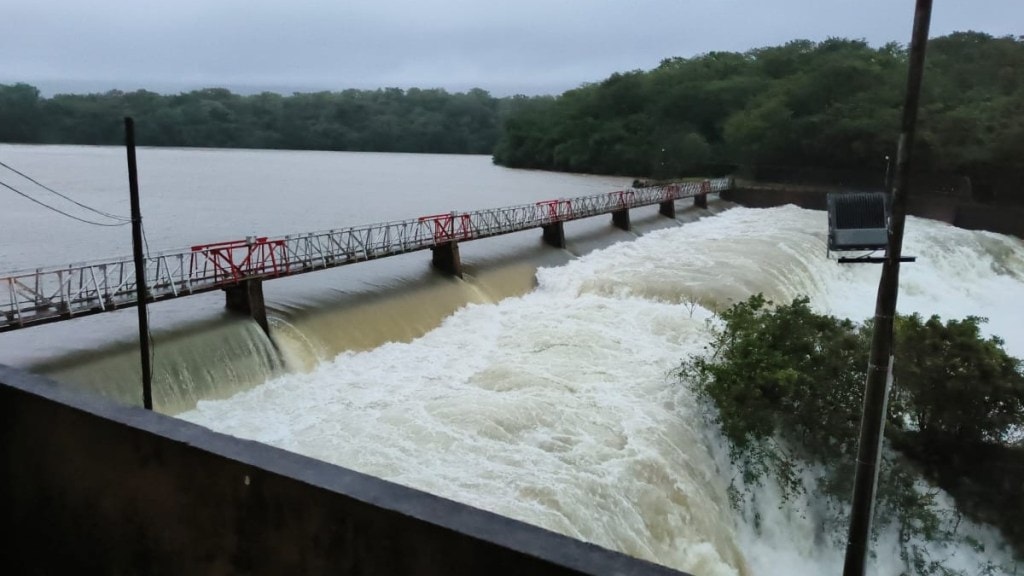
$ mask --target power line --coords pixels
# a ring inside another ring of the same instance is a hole
[[[98,226],[111,227],[122,226],[130,223],[130,220],[114,223],[105,223],[97,222],[78,217],[57,208],[49,205],[25,193],[0,180],[0,185],[33,202],[45,208],[75,220],[88,224]]]
[[[115,215],[89,206],[79,202],[45,185],[26,174],[1,161],[0,166],[4,167],[42,188],[78,206],[95,213],[112,219],[126,222],[130,222],[130,218]]]

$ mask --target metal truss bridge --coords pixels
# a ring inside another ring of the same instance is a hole
[[[449,273],[461,274],[457,243],[543,227],[545,241],[556,246],[564,246],[563,222],[610,214],[618,227],[629,229],[629,209],[659,203],[662,213],[674,217],[674,201],[692,197],[697,205],[706,206],[706,195],[731,188],[731,180],[727,178],[655,187],[634,188],[588,196],[470,212],[454,212],[413,219],[277,237],[252,237],[242,240],[201,245],[150,255],[145,260],[146,293],[149,301],[154,302],[216,290],[228,291],[228,307],[252,313],[247,298],[240,307],[232,305],[232,291],[263,280],[293,275],[426,249],[434,250],[434,264]],[[0,274],[0,332],[120,309],[137,303],[138,295],[134,262],[130,256],[113,259]],[[262,309],[262,288],[259,288],[258,305]]]

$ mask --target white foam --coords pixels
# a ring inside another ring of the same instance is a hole
[[[636,556],[703,575],[748,573],[773,574],[788,566],[800,575],[833,571],[837,551],[803,543],[810,529],[792,515],[772,519],[779,524],[769,536],[756,536],[730,507],[725,492],[730,472],[720,444],[709,438],[689,392],[670,375],[681,359],[700,351],[707,339],[708,310],[762,291],[780,301],[808,293],[816,307],[859,320],[872,314],[878,267],[865,265],[842,267],[824,258],[824,213],[789,207],[766,210],[736,209],[675,229],[661,231],[590,254],[561,267],[539,270],[537,291],[493,305],[468,305],[421,338],[360,353],[345,353],[307,373],[287,375],[225,401],[204,402],[183,417],[230,434],[255,439],[484,508]],[[906,269],[901,310],[991,316],[989,330],[1004,337],[1013,352],[1024,356],[1023,312],[1007,310],[1004,301],[1024,295],[1020,241],[910,219],[906,251],[921,258]]]

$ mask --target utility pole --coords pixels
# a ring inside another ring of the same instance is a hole
[[[134,120],[130,117],[125,117],[124,121],[130,191],[133,253],[135,270],[138,314],[144,409],[153,410],[152,393],[152,372],[150,351],[151,347],[149,336],[147,302],[148,295],[145,274],[145,265],[143,253],[142,228],[134,134]]]
[[[892,383],[894,324],[898,294],[900,266],[912,154],[932,5],[932,0],[917,0],[909,58],[908,77],[892,194],[890,223],[888,229],[888,245],[878,290],[858,449],[850,523],[843,576],[864,576],[867,557],[888,395]]]
[[[886,154],[885,158],[886,166],[885,170],[884,187],[884,192],[888,194],[892,194],[892,160],[890,156]]]

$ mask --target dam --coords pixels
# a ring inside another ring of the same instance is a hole
[[[833,573],[842,553],[819,537],[797,510],[782,509],[769,486],[760,495],[758,510],[733,511],[726,491],[732,468],[719,438],[705,426],[688,389],[670,377],[674,366],[706,345],[706,324],[722,308],[757,291],[781,301],[806,293],[817,310],[858,320],[870,316],[878,270],[837,266],[824,260],[825,213],[788,206],[756,211],[711,201],[707,213],[634,220],[632,234],[606,223],[577,223],[564,251],[547,249],[537,237],[486,240],[466,247],[463,279],[442,277],[413,255],[291,279],[267,284],[274,347],[253,321],[223,314],[221,298],[200,296],[201,305],[178,309],[173,301],[155,305],[157,388],[177,389],[157,406],[188,422],[351,469],[661,565],[698,574]],[[973,314],[990,318],[985,330],[1004,338],[1012,355],[1024,356],[1024,316],[1008,303],[1024,292],[1024,262],[1019,238],[961,230],[933,221],[910,219],[907,244],[920,260],[906,269],[900,310],[956,317]],[[130,402],[138,380],[129,375],[123,392],[109,391],[114,374],[130,374],[137,362],[130,340],[132,315],[119,312],[0,335],[2,362],[28,367],[74,386]],[[985,554],[962,549],[935,552],[944,562],[977,568],[990,558],[1003,559],[998,536],[980,525],[968,529],[987,546]],[[875,561],[877,573],[894,574],[901,569],[891,550],[882,550]],[[37,342],[65,340],[58,354],[42,354]],[[766,532],[754,530],[754,513],[774,528]]]

